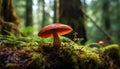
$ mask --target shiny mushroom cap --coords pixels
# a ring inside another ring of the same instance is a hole
[[[72,30],[73,29],[69,26],[64,24],[56,23],[55,24],[51,24],[46,26],[42,28],[38,34],[38,36],[43,37],[41,38],[45,38],[52,37],[54,32],[57,32],[58,35],[64,35],[70,33]]]

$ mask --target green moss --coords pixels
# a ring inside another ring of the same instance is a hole
[[[109,69],[110,68],[113,67],[114,69],[119,68],[120,68],[120,62],[119,64],[120,60],[120,46],[116,44],[114,44],[106,46],[103,50],[103,54],[104,58],[103,56],[104,60],[102,60],[107,62],[104,62],[104,65],[107,65]]]
[[[32,63],[28,66],[28,69],[45,69],[45,60],[42,54],[35,52],[33,52],[32,55],[32,61],[33,59]]]
[[[116,45],[118,44],[114,44],[112,45],[106,46],[103,50],[104,55],[108,55],[109,57],[113,59],[120,60],[120,46]]]
[[[20,65],[21,64],[11,63],[7,63],[5,67],[7,68],[10,67],[19,67]]]
[[[93,69],[97,69],[100,65],[101,62],[99,58],[98,54],[90,52],[89,50],[86,49],[88,48],[84,49],[81,47],[78,48],[78,47],[73,46],[65,45],[61,47],[56,48],[51,46],[45,45],[42,47],[41,48],[39,52],[42,54],[43,54],[44,57],[46,61],[44,62],[46,62],[45,65],[46,67],[44,68],[51,69],[62,69],[60,68],[64,69],[62,68],[71,69],[81,69],[79,68],[84,69],[86,69],[91,67]]]
[[[78,51],[76,51],[76,53],[79,58],[78,57],[79,61],[78,59],[79,63],[77,64],[79,64],[79,68],[84,69],[89,69],[87,68],[96,69],[100,66],[101,62],[101,60],[99,58],[99,54],[95,54],[97,53],[91,51],[90,48],[84,48],[86,47],[83,48]]]
[[[18,36],[20,37],[10,36],[4,36],[0,35],[0,48],[5,47],[15,48],[17,50],[25,50],[25,52],[30,51],[31,56],[30,57],[32,61],[30,61],[30,63],[27,67],[26,69],[66,69],[100,69],[107,69],[106,66],[107,64],[108,66],[108,68],[114,65],[114,62],[118,68],[119,63],[117,62],[120,61],[120,50],[119,46],[115,44],[100,48],[97,44],[93,44],[89,46],[81,46],[77,44],[71,40],[65,37],[60,37],[62,41],[62,46],[60,47],[54,47],[52,44],[52,38],[47,39],[43,39],[39,37],[36,36],[32,37],[26,37]],[[112,59],[112,63],[111,61],[108,60],[106,63],[106,57],[108,57]],[[99,49],[93,49],[94,47]],[[8,64],[9,67],[12,64]],[[107,62],[109,61],[109,63]],[[101,51],[98,51],[99,50]]]

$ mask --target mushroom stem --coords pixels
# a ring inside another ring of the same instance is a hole
[[[54,40],[53,45],[56,46],[61,46],[61,41],[56,31],[54,31],[53,36]]]

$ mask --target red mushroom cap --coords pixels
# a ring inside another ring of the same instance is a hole
[[[55,24],[51,24],[46,26],[42,28],[38,34],[40,37],[45,38],[52,37],[53,36],[53,32],[57,32],[58,35],[64,35],[71,32],[72,30],[73,29],[69,26],[64,24],[56,23]]]
[[[104,41],[99,41],[98,44],[100,45],[104,45]]]

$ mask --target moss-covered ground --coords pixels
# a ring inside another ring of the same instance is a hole
[[[120,69],[120,45],[116,44],[105,45],[103,46],[99,45],[96,43],[87,44],[83,46],[84,45],[80,45],[65,37],[61,37],[62,42],[62,46],[54,47],[52,44],[52,40],[51,38],[47,39],[43,39],[39,37],[36,36],[28,37],[19,36],[17,37],[13,35],[12,36],[4,35],[0,35],[0,69]]]

